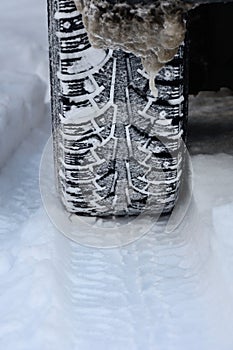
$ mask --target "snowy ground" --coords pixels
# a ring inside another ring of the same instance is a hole
[[[186,217],[179,228],[169,234],[164,233],[165,222],[155,225],[151,232],[138,241],[123,248],[111,249],[99,249],[89,248],[73,243],[57,232],[49,220],[42,205],[38,183],[39,165],[43,148],[50,134],[48,106],[45,102],[47,73],[46,10],[45,1],[31,0],[10,1],[2,0],[2,10],[0,14],[0,146],[0,301],[0,350],[66,350],[112,349],[191,350],[233,350],[232,324],[233,320],[233,186],[232,182],[233,166],[233,106],[232,97],[207,97],[192,101],[190,121],[190,148],[193,154],[192,160],[194,171],[194,198]],[[215,101],[215,113],[210,107]]]

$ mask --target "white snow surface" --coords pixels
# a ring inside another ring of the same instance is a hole
[[[91,349],[136,350],[233,350],[233,325],[233,189],[232,179],[233,169],[233,156],[229,154],[197,154],[192,157],[194,172],[194,189],[193,200],[184,221],[174,232],[164,233],[165,218],[146,235],[136,242],[125,247],[110,249],[98,249],[85,247],[72,242],[56,231],[46,214],[41,201],[38,182],[40,160],[43,148],[50,134],[50,125],[48,107],[45,102],[47,74],[46,5],[44,0],[30,0],[10,1],[2,0],[0,18],[0,146],[0,307],[0,350],[87,350]]]

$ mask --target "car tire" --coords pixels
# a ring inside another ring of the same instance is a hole
[[[53,143],[57,190],[66,210],[70,213],[95,216],[114,216],[137,215],[146,210],[156,213],[170,213],[174,207],[178,197],[184,159],[187,116],[187,103],[188,99],[186,59],[187,55],[186,45],[182,43],[176,56],[160,70],[155,82],[158,92],[158,99],[151,96],[148,77],[141,64],[141,60],[132,54],[117,50],[104,50],[92,48],[82,22],[82,16],[77,11],[73,0],[48,0],[50,59],[50,70]]]

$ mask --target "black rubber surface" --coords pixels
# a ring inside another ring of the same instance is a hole
[[[147,76],[142,67],[140,60],[133,55],[117,50],[113,52],[93,49],[83,28],[81,15],[77,13],[73,1],[67,0],[49,0],[49,17],[52,111],[55,163],[58,191],[65,207],[69,212],[87,215],[137,215],[147,208],[154,212],[170,212],[176,201],[182,172],[183,144],[186,129],[187,89],[184,90],[185,68],[185,51],[182,45],[175,58],[162,69],[156,79],[159,95],[157,100],[151,95]]]

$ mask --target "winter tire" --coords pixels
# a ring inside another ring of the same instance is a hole
[[[72,0],[48,0],[51,86],[52,114],[52,123],[56,177],[58,193],[67,211],[72,213],[95,216],[120,215],[138,215],[146,208],[155,213],[170,213],[177,200],[183,165],[183,142],[186,132],[187,102],[187,92],[185,88],[186,71],[185,67],[186,57],[185,44],[181,45],[178,54],[159,73],[156,78],[156,85],[158,89],[158,96],[156,100],[150,93],[148,77],[141,65],[140,59],[133,55],[119,50],[114,51],[95,49],[90,44],[81,19]]]

